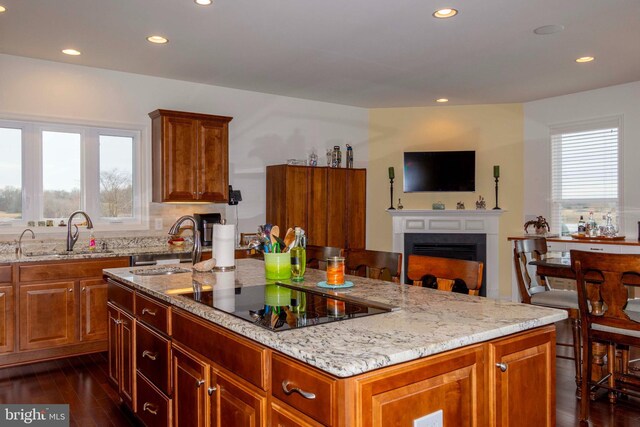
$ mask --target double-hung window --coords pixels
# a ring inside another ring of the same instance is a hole
[[[57,224],[75,210],[82,209],[88,213],[96,225],[108,226],[114,224],[134,225],[141,223],[142,213],[140,155],[140,129],[117,129],[77,125],[0,120],[0,225],[24,226],[29,222],[52,220]]]
[[[594,219],[600,224],[604,215],[610,212],[620,223],[621,189],[621,145],[620,140],[621,118],[611,118],[602,120],[551,128],[552,197],[551,204],[551,224],[553,231],[565,235],[576,232],[580,216],[587,220],[590,212],[594,212]]]

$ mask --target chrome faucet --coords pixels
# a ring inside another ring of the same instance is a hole
[[[35,234],[32,229],[26,228],[21,234],[18,241],[18,245],[16,248],[16,254],[17,258],[20,258],[22,254],[22,242],[23,236],[27,233],[25,232],[30,232],[32,236],[32,239],[35,239]]]
[[[85,212],[81,210],[77,210],[77,211],[72,212],[68,219],[67,228],[68,226],[67,235],[67,244],[66,251],[72,251],[75,244],[78,238],[79,232],[77,225],[73,224],[75,231],[72,235],[71,226],[72,228],[72,221],[74,217],[79,214],[85,217],[87,224],[87,229],[92,229],[93,225],[91,220],[89,216]]]
[[[193,216],[189,215],[184,215],[177,220],[171,227],[168,234],[172,236],[179,234],[181,224],[185,221],[191,221],[193,224],[193,239],[194,241],[192,251],[192,264],[200,263],[201,257],[201,250],[200,232],[199,232],[196,220]]]

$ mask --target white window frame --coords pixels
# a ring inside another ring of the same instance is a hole
[[[620,115],[589,120],[558,124],[553,125],[549,127],[549,148],[550,170],[549,206],[551,222],[552,232],[561,234],[562,230],[561,225],[559,220],[560,216],[557,203],[554,198],[553,157],[553,148],[552,139],[554,135],[588,131],[602,129],[608,127],[618,127],[618,173],[617,180],[618,192],[617,203],[618,211],[615,212],[614,221],[620,230],[624,230],[624,202],[623,197],[624,193],[623,172],[624,157],[623,150],[623,116]],[[602,201],[603,199],[575,199],[575,203],[585,203]],[[595,212],[596,216],[596,220],[599,224],[602,219],[602,214],[606,214],[606,212]]]
[[[146,141],[146,127],[140,126],[65,122],[60,120],[5,119],[0,117],[0,126],[22,130],[22,219],[0,221],[0,234],[16,233],[18,229],[26,227],[28,222],[42,220],[43,204],[43,170],[42,131],[78,133],[81,135],[81,205],[91,218],[96,230],[112,231],[119,230],[149,230],[148,216],[149,202],[146,187],[148,163],[143,156],[143,141]],[[107,218],[101,216],[98,196],[89,198],[90,194],[99,194],[100,189],[99,176],[99,135],[131,137],[133,142],[132,160],[133,164],[132,183],[134,188],[132,214],[132,218]],[[59,227],[36,227],[35,232],[52,234],[59,231]],[[91,170],[98,171],[91,174]]]

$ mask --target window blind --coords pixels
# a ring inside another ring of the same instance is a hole
[[[552,212],[551,219],[554,232],[566,234],[577,231],[577,222],[582,214],[586,219],[589,212],[593,211],[597,220],[611,210],[614,215],[618,212],[619,196],[619,125],[617,119],[608,122],[587,124],[579,126],[552,129],[551,135],[552,183]]]

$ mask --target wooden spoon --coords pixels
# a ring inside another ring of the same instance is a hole
[[[285,236],[284,241],[286,248],[288,248],[294,243],[295,239],[295,232],[293,228],[289,228],[286,233]]]
[[[280,231],[278,226],[277,225],[273,225],[271,228],[270,237],[271,243],[274,244],[277,242],[277,239],[275,238],[279,237],[279,233]]]

